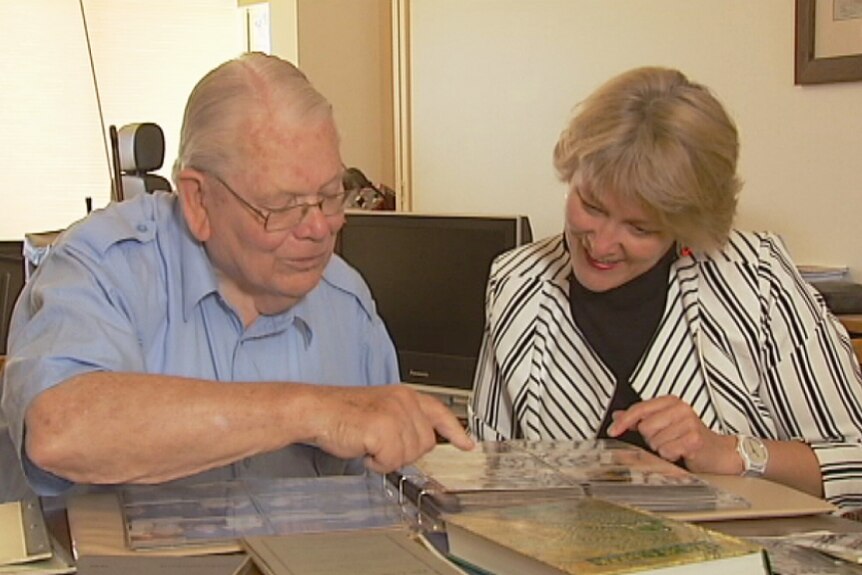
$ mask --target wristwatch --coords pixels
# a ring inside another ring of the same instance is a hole
[[[738,435],[736,449],[743,461],[744,469],[741,475],[751,477],[761,477],[765,472],[769,458],[768,450],[764,442],[760,439],[755,437],[743,435]]]

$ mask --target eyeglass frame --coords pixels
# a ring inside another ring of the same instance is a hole
[[[256,206],[237,193],[221,176],[211,170],[193,168],[212,177],[224,187],[231,195],[256,216],[262,220],[264,232],[272,233],[291,230],[302,223],[311,208],[317,207],[325,217],[330,217],[343,214],[349,204],[361,190],[357,188],[344,189],[341,193],[329,195],[318,194],[290,194],[295,197],[314,196],[321,198],[316,202],[303,202],[282,208],[272,209],[264,209]],[[268,228],[272,214],[288,213],[300,208],[299,217],[292,225],[275,229]],[[340,197],[341,202],[336,212],[328,213],[324,210],[323,205],[328,200],[333,200]]]

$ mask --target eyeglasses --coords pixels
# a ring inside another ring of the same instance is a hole
[[[347,205],[353,202],[360,189],[347,189],[334,194],[317,194],[318,200],[310,202],[300,202],[299,198],[304,197],[304,194],[290,194],[289,206],[271,210],[263,210],[253,205],[233,190],[229,184],[214,172],[199,170],[210,175],[216,180],[237,200],[250,211],[263,221],[264,230],[270,232],[287,231],[299,225],[312,207],[318,208],[324,216],[335,216],[343,213]]]

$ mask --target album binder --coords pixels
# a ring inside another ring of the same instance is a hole
[[[744,508],[749,504],[745,499],[714,487],[699,477],[640,448],[614,439],[584,441],[541,441],[515,440],[503,442],[480,442],[473,450],[464,452],[448,444],[439,445],[412,465],[387,475],[390,488],[400,501],[412,502],[419,515],[435,521],[442,515],[471,509],[567,498],[596,497],[657,512],[704,511],[722,508]]]

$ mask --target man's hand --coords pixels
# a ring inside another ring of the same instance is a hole
[[[690,406],[675,396],[664,396],[637,403],[627,409],[613,413],[613,422],[607,433],[613,438],[630,429],[637,430],[651,448],[663,458],[672,462],[682,458],[690,471],[723,474],[739,474],[742,470],[742,461],[736,451],[736,437],[716,433],[707,428]]]
[[[370,388],[332,388],[320,387],[314,412],[308,415],[315,418],[313,443],[325,451],[342,458],[365,457],[365,466],[375,472],[386,473],[414,461],[434,447],[437,433],[460,449],[472,449],[473,443],[461,425],[447,407],[433,397],[419,393],[403,385],[390,385]]]

